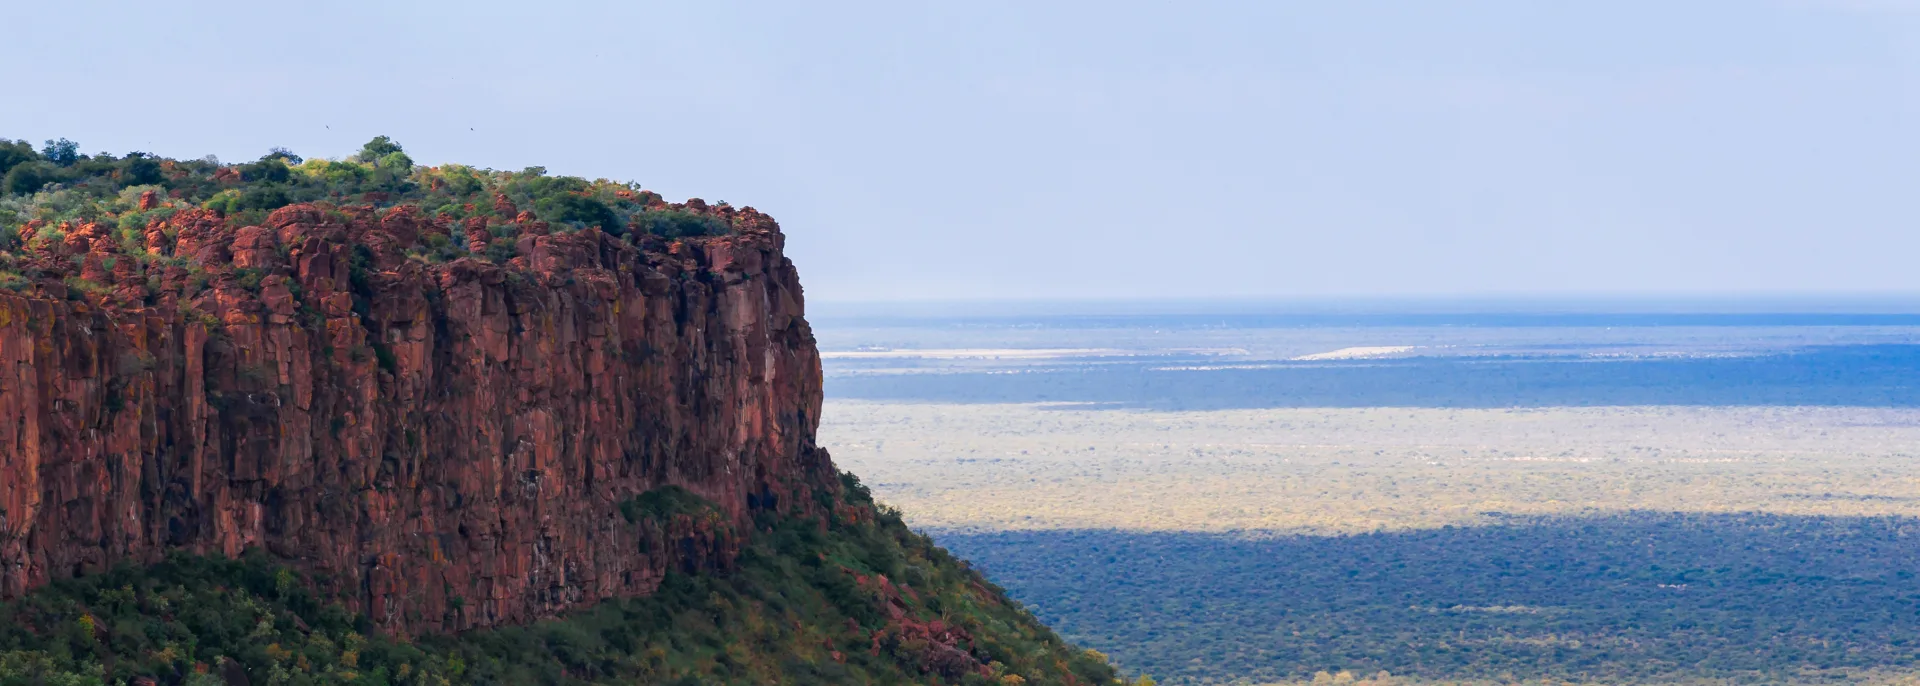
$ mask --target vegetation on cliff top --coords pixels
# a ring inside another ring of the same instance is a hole
[[[256,554],[242,561],[180,556],[152,568],[122,568],[102,575],[61,582],[0,608],[0,684],[466,684],[575,684],[628,682],[675,684],[1113,684],[1119,681],[1103,656],[1068,645],[977,573],[901,523],[897,514],[873,503],[865,488],[848,476],[840,500],[828,503],[828,521],[763,516],[734,573],[724,575],[671,574],[653,596],[604,602],[591,609],[536,624],[406,641],[379,635],[366,620],[311,592],[308,581]],[[701,506],[682,490],[639,496],[627,510],[634,517],[693,516]]]
[[[674,205],[633,183],[549,175],[539,166],[513,173],[458,165],[417,166],[398,143],[380,135],[357,153],[341,160],[308,159],[279,148],[250,163],[223,164],[214,158],[178,161],[142,153],[82,155],[71,140],[48,141],[39,150],[25,141],[0,140],[0,287],[22,290],[36,281],[63,280],[74,290],[98,290],[98,283],[78,283],[78,253],[101,252],[140,262],[183,262],[167,248],[181,227],[209,216],[231,228],[265,224],[273,210],[303,202],[340,219],[399,210],[413,214],[429,227],[416,244],[404,246],[411,257],[437,263],[464,257],[503,263],[516,256],[516,241],[537,222],[537,233],[598,229],[629,242],[727,234],[731,229],[722,205],[711,207],[698,199]]]
[[[122,228],[142,227],[157,211],[138,207],[141,194],[153,190],[166,208],[198,207],[220,211],[233,225],[259,224],[271,210],[298,202],[342,206],[364,204],[379,208],[413,204],[428,215],[456,222],[479,216],[495,226],[515,220],[522,209],[560,229],[597,227],[613,235],[641,234],[671,238],[726,233],[727,224],[713,217],[668,207],[660,196],[633,183],[548,175],[542,166],[516,172],[487,170],[460,165],[418,166],[397,142],[380,135],[343,160],[306,159],[285,149],[275,149],[253,162],[224,165],[214,158],[175,160],[142,153],[82,155],[71,140],[47,141],[39,151],[25,141],[0,141],[0,229],[11,242],[25,223],[110,222]]]

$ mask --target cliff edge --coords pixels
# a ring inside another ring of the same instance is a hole
[[[813,442],[822,397],[818,357],[802,313],[800,287],[775,222],[753,210],[719,212],[732,234],[632,245],[592,229],[555,236],[533,219],[513,223],[521,253],[502,266],[467,257],[435,265],[403,254],[423,236],[447,231],[414,208],[349,207],[332,217],[308,204],[277,208],[261,226],[228,227],[210,210],[188,210],[144,228],[150,262],[128,258],[98,223],[74,227],[46,256],[78,261],[106,291],[98,298],[72,299],[57,286],[0,298],[0,595],[13,596],[57,578],[102,571],[119,561],[157,562],[169,548],[236,556],[254,545],[336,581],[378,625],[410,631],[464,629],[543,617],[605,597],[649,593],[669,567],[705,568],[729,565],[728,542],[694,530],[631,544],[642,532],[619,515],[622,499],[673,484],[720,504],[737,521],[754,509],[808,507],[812,490],[832,483],[829,458]],[[240,270],[253,270],[257,289],[241,283]]]
[[[280,149],[252,163],[77,155],[71,142],[0,142],[0,682],[12,683],[239,684],[655,683],[1113,683],[1104,656],[1071,648],[978,574],[909,530],[814,443],[823,397],[819,356],[779,225],[763,213],[722,203],[671,203],[635,184],[449,165],[423,168],[383,136],[345,160],[305,160]]]

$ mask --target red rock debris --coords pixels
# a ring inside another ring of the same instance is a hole
[[[845,572],[852,575],[857,586],[872,593],[888,619],[885,626],[875,631],[871,637],[871,654],[877,657],[888,651],[918,668],[922,673],[939,674],[946,678],[958,680],[969,672],[986,676],[992,673],[985,657],[977,654],[973,638],[968,630],[940,619],[921,619],[914,616],[902,596],[914,597],[909,587],[895,584],[884,575],[865,576],[844,568]]]

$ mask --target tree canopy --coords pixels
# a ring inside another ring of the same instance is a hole
[[[533,167],[514,173],[458,165],[422,166],[415,163],[398,141],[378,135],[345,160],[310,159],[278,146],[254,161],[226,165],[211,157],[194,160],[167,159],[144,152],[84,155],[74,140],[49,140],[37,149],[26,141],[0,139],[0,248],[11,247],[20,228],[28,222],[107,221],[117,223],[137,219],[140,194],[150,190],[171,206],[197,206],[224,212],[232,224],[261,222],[266,212],[294,203],[387,207],[407,204],[454,223],[480,217],[490,226],[514,221],[522,210],[562,231],[596,228],[614,236],[651,235],[668,238],[725,234],[730,229],[722,219],[673,209],[657,194],[629,182],[548,175],[545,168]]]

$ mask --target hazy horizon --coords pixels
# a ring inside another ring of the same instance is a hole
[[[1793,314],[1900,315],[1920,314],[1920,292],[1872,294],[1767,293],[1745,294],[1493,294],[1447,295],[1419,294],[1283,296],[1191,298],[1022,298],[808,299],[809,314],[816,319],[859,317],[928,317],[937,318],[1108,315],[1276,315],[1523,314]]]

